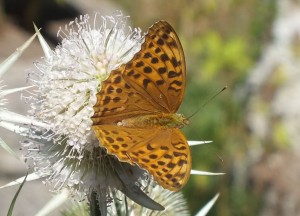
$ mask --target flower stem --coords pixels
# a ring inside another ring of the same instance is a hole
[[[101,216],[101,212],[99,204],[97,197],[97,194],[94,190],[91,194],[89,202],[90,202],[90,216]]]

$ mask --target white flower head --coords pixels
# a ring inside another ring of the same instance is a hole
[[[30,95],[26,99],[31,105],[30,113],[34,120],[29,124],[25,122],[27,139],[22,143],[27,161],[38,175],[46,177],[46,182],[52,186],[54,191],[59,191],[64,188],[68,188],[74,196],[78,195],[80,199],[87,198],[90,204],[101,210],[101,216],[114,211],[111,203],[115,200],[125,200],[124,195],[142,206],[152,210],[164,210],[163,206],[159,204],[146,195],[149,187],[154,187],[150,174],[139,166],[121,162],[115,156],[107,154],[106,149],[99,146],[99,142],[92,129],[93,122],[91,118],[94,114],[94,106],[97,101],[96,95],[102,87],[103,82],[109,77],[111,71],[130,61],[141,48],[144,38],[140,30],[126,27],[126,17],[119,13],[114,16],[102,16],[96,14],[91,25],[89,16],[82,16],[71,23],[57,34],[63,38],[61,44],[52,51],[45,44],[45,57],[35,64],[37,69],[29,74],[29,80],[33,86]],[[213,173],[192,171],[191,174],[206,175],[218,175]],[[190,145],[202,144],[207,142],[190,141]],[[159,200],[169,206],[173,206],[164,200]],[[155,194],[148,193],[153,197]],[[108,210],[107,206],[112,206]]]
[[[90,142],[92,133],[91,131],[93,108],[96,102],[96,94],[101,86],[101,82],[107,78],[112,70],[117,68],[122,64],[130,60],[139,49],[143,38],[139,29],[125,29],[126,18],[120,14],[114,17],[101,17],[102,23],[99,27],[96,24],[98,20],[96,15],[93,28],[89,23],[89,18],[86,14],[68,25],[64,31],[60,30],[58,34],[64,36],[61,45],[54,50],[50,58],[46,59],[40,63],[36,63],[37,68],[39,69],[36,73],[32,74],[30,78],[37,87],[38,96],[33,104],[33,113],[40,119],[48,123],[50,128],[55,134],[64,135],[68,137],[66,144],[79,152],[98,146],[97,142]]]
[[[140,29],[126,28],[126,18],[120,13],[114,16],[100,16],[96,14],[91,26],[89,16],[82,16],[69,24],[64,30],[60,30],[58,34],[63,38],[61,45],[57,46],[51,53],[40,62],[36,63],[37,71],[32,72],[29,76],[31,83],[36,87],[29,99],[31,106],[30,114],[48,126],[46,127],[32,127],[28,136],[32,139],[23,142],[23,148],[26,152],[26,157],[36,172],[43,176],[47,176],[46,181],[52,185],[55,191],[67,187],[77,194],[82,197],[96,193],[102,213],[111,199],[116,189],[121,191],[134,200],[153,209],[163,209],[163,207],[152,200],[141,191],[143,187],[139,180],[146,180],[148,177],[145,171],[136,166],[120,162],[113,156],[106,153],[105,149],[99,147],[99,143],[92,131],[92,122],[91,117],[94,113],[93,107],[96,102],[96,94],[101,87],[101,83],[107,78],[112,70],[129,61],[140,48],[144,39]],[[100,19],[101,25],[97,25]]]

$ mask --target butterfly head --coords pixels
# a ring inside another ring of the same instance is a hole
[[[176,127],[180,129],[184,127],[184,126],[189,124],[189,122],[188,117],[187,119],[184,115],[180,114],[175,114],[174,117],[174,119],[176,123]]]

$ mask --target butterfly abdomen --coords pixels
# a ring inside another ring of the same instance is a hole
[[[118,123],[119,126],[122,126],[132,128],[153,128],[157,127],[170,128],[182,128],[183,126],[188,124],[188,121],[183,115],[179,114],[172,113],[168,114],[162,113],[161,114],[151,115],[146,115],[134,117],[126,119],[125,119]]]

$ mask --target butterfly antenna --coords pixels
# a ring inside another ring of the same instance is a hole
[[[192,115],[187,118],[188,120],[195,115],[204,107],[211,101],[221,93],[228,88],[226,87],[228,86],[224,86],[221,90],[210,98],[203,104],[202,105],[200,108],[201,109],[196,110]]]

